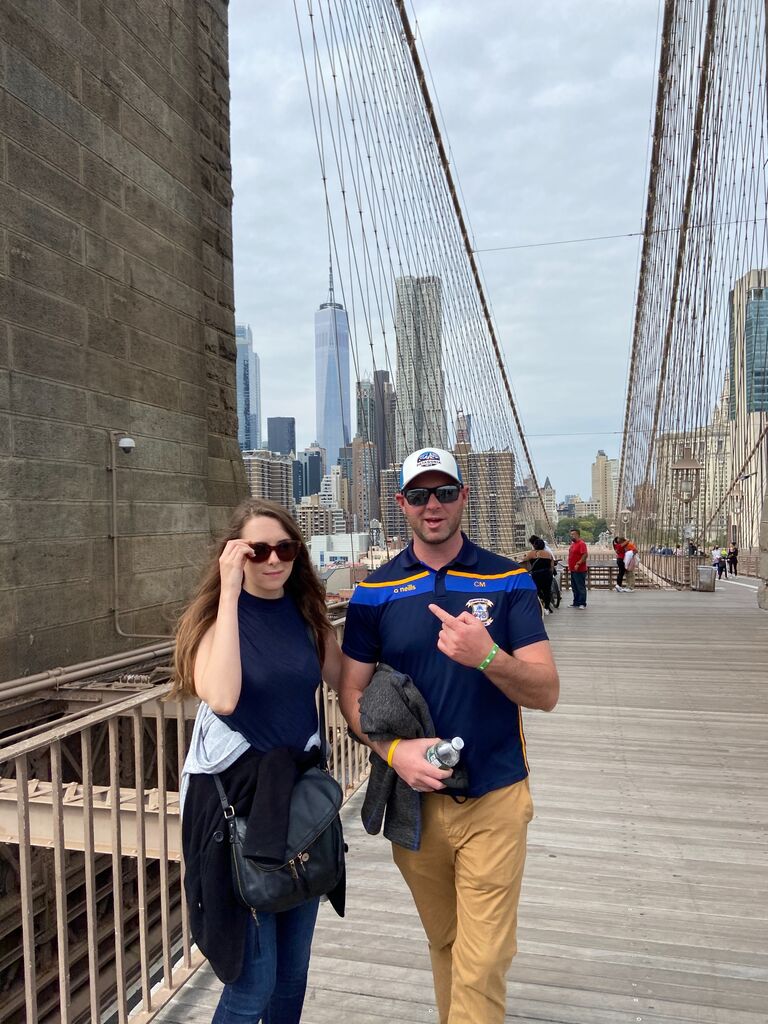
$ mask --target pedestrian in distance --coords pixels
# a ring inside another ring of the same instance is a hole
[[[614,589],[618,592],[623,591],[623,583],[626,570],[624,559],[625,551],[624,538],[616,535],[613,539],[613,548],[616,556],[617,574],[617,580]]]
[[[425,448],[409,455],[403,463],[397,503],[414,533],[411,544],[355,588],[348,608],[343,645],[344,659],[340,696],[342,711],[352,727],[419,797],[420,827],[411,848],[393,844],[393,858],[410,889],[428,939],[440,1024],[504,1024],[506,996],[505,974],[516,951],[517,911],[525,857],[527,826],[533,816],[521,708],[553,709],[558,699],[559,683],[532,577],[515,562],[474,545],[459,529],[469,494],[452,453]],[[458,765],[468,776],[463,799],[451,799],[444,785],[451,772],[424,759],[437,738],[370,740],[361,733],[359,706],[379,661],[408,676],[424,698],[439,738],[462,737],[464,745]]]
[[[581,539],[580,529],[571,529],[570,534],[571,542],[568,554],[568,566],[570,575],[573,600],[571,607],[585,609],[587,605],[587,564],[588,552],[586,543]]]
[[[535,584],[545,614],[552,614],[551,602],[552,596],[552,582],[554,571],[554,557],[552,553],[547,547],[544,540],[533,534],[528,540],[532,548],[523,556],[523,560],[529,563],[530,571]]]
[[[716,566],[718,579],[722,579],[725,574],[726,579],[728,574],[727,567],[727,557],[723,550],[720,550],[718,554],[718,558]]]
[[[256,1024],[262,1019],[270,1024],[299,1024],[306,988],[311,944],[320,900],[310,899],[291,910],[258,914],[239,902],[234,892],[224,812],[213,776],[217,776],[238,815],[256,805],[267,811],[259,820],[259,844],[278,846],[282,825],[282,855],[293,779],[321,760],[316,694],[323,678],[335,689],[340,675],[341,653],[327,615],[324,591],[315,574],[297,524],[283,507],[268,501],[248,499],[235,510],[228,531],[203,576],[199,589],[179,621],[172,695],[181,698],[197,696],[201,701],[184,770],[182,836],[186,868],[185,885],[193,937],[224,985],[212,1024]],[[329,897],[335,908],[343,914],[343,892],[334,890]]]
[[[737,576],[738,560],[739,550],[737,544],[734,542],[729,545],[727,554],[728,570],[731,575]]]
[[[623,557],[626,573],[626,585],[623,589],[624,592],[634,592],[635,586],[635,574],[638,555],[638,549],[634,543],[626,538],[622,538],[624,549],[624,557]]]

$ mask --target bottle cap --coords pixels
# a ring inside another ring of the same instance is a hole
[[[454,737],[451,742],[451,744],[456,751],[461,750],[464,746],[464,742],[462,738],[458,737]]]

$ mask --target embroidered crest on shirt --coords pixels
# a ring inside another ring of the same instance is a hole
[[[488,599],[480,598],[473,598],[467,602],[465,607],[481,622],[487,627],[491,625],[494,621],[490,614],[494,602]]]

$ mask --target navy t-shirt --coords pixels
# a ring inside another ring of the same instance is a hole
[[[453,562],[436,571],[416,559],[411,545],[355,588],[347,613],[342,651],[352,659],[369,665],[380,661],[410,676],[425,698],[439,736],[448,739],[458,735],[464,739],[463,761],[469,776],[469,795],[475,797],[518,781],[529,775],[520,707],[505,696],[483,672],[463,666],[444,655],[436,646],[441,623],[427,607],[432,602],[456,616],[468,610],[484,623],[493,641],[507,652],[547,639],[533,578],[515,562],[474,545],[465,537],[461,552]]]
[[[237,706],[231,715],[219,717],[248,740],[254,749],[264,752],[284,746],[304,751],[308,741],[319,729],[315,697],[322,676],[318,653],[303,618],[289,594],[273,600],[256,597],[242,590],[238,604],[238,619],[242,673],[242,687]]]

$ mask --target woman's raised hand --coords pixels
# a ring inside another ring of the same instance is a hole
[[[226,591],[238,597],[242,586],[245,565],[252,550],[251,545],[239,538],[227,542],[219,559],[221,586],[222,593]]]

